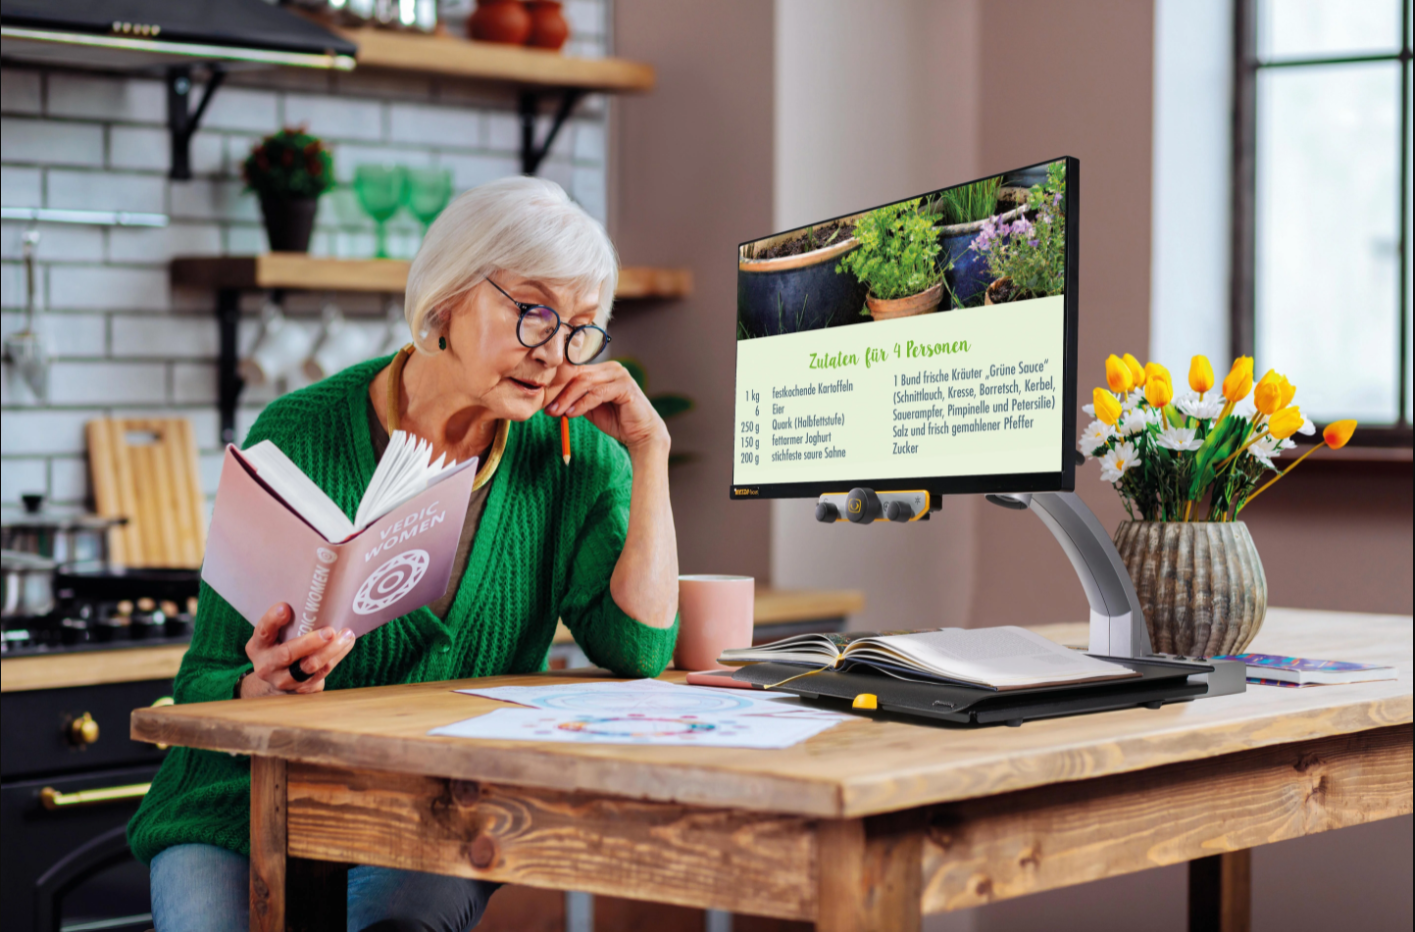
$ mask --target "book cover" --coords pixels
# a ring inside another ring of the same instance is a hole
[[[1238,655],[1229,655],[1218,659],[1228,659],[1241,661],[1250,667],[1258,667],[1296,672],[1354,673],[1388,668],[1381,665],[1315,659],[1254,653],[1245,653]]]
[[[476,470],[475,459],[450,472],[441,480],[387,513],[344,542],[328,542],[259,479],[257,472],[234,446],[228,445],[210,527],[202,578],[253,625],[271,606],[283,602],[290,604],[295,620],[281,631],[282,642],[319,627],[349,629],[360,635],[437,599],[446,592]]]

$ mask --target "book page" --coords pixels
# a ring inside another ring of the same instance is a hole
[[[354,533],[354,526],[338,506],[311,480],[271,441],[265,440],[237,453],[280,498],[328,541],[341,542]]]
[[[1005,626],[973,629],[954,628],[865,639],[852,644],[845,652],[846,659],[866,661],[873,656],[890,663],[900,664],[947,677],[1003,688],[1136,676],[1135,671],[1068,649],[1021,627]]]

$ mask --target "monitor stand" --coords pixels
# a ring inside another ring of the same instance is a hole
[[[1112,541],[1091,509],[1073,492],[987,494],[987,500],[1007,508],[1032,511],[1052,533],[1072,563],[1090,604],[1089,653],[1097,656],[1180,662],[1168,657],[1157,657],[1153,652],[1143,614],[1133,583]],[[1206,697],[1245,692],[1246,686],[1246,666],[1238,661],[1209,660],[1204,665],[1213,667],[1213,672],[1194,673],[1191,681],[1207,683]]]

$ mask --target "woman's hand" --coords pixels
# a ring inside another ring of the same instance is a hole
[[[324,690],[326,677],[352,648],[356,640],[352,631],[335,632],[332,628],[320,628],[283,644],[277,642],[279,631],[294,618],[289,604],[279,603],[268,610],[258,622],[245,648],[255,670],[243,678],[240,684],[240,698],[287,693],[312,693]],[[302,682],[295,680],[288,671],[293,663],[299,663],[310,678]]]
[[[660,445],[666,449],[670,442],[668,431],[663,421],[626,368],[617,362],[610,362],[576,367],[574,374],[545,409],[552,416],[584,416],[600,430],[625,444],[631,452]]]

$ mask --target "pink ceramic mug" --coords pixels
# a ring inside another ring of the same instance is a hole
[[[745,576],[709,575],[688,575],[679,577],[679,629],[673,662],[677,669],[695,671],[718,667],[718,658],[723,650],[748,647],[752,643],[754,620],[754,578]]]

